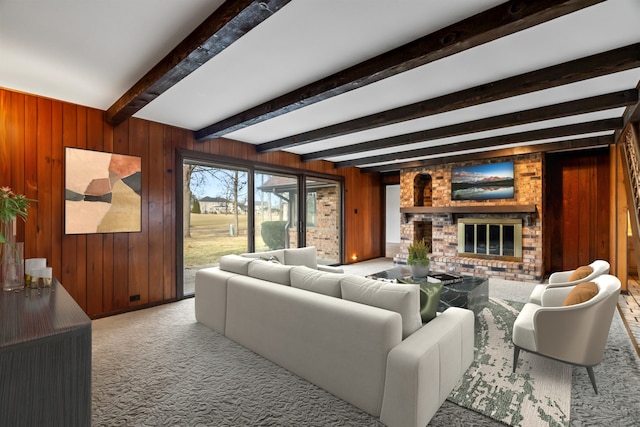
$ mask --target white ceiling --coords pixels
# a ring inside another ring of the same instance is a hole
[[[374,1],[370,0],[293,0],[232,45],[136,113],[135,117],[197,130],[495,6],[504,2],[499,0],[448,0],[445,7],[441,0]],[[106,110],[222,3],[218,0],[0,0],[0,86]],[[640,42],[640,0],[610,0],[346,93],[225,135],[255,145],[360,117]],[[637,87],[640,77],[639,67],[628,71],[392,125],[385,126],[289,148],[292,153],[303,154],[446,125]],[[621,117],[624,107],[607,111],[397,147],[326,159],[340,161],[603,118]]]

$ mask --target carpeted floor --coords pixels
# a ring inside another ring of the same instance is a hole
[[[203,326],[195,322],[192,299],[93,321],[93,426],[374,426],[381,425],[376,419]],[[594,369],[601,394],[594,395],[585,368],[573,368],[571,426],[609,425],[614,426],[632,426],[640,424],[640,363],[620,318],[616,312],[603,363]],[[501,426],[505,425],[447,401],[431,421],[430,426]],[[503,288],[513,291],[514,283],[491,282],[490,291],[493,296]],[[508,291],[505,299],[517,299],[518,295]]]

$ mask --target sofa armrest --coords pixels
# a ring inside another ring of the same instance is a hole
[[[336,267],[327,265],[322,265],[318,264],[317,268],[319,271],[335,273],[342,274],[344,273],[344,269],[340,267]]]
[[[403,426],[425,427],[473,361],[474,353],[474,316],[472,311],[454,307],[447,310],[418,330],[389,352],[387,363],[385,387],[380,420],[389,427],[399,427]]]
[[[211,267],[198,270],[195,277],[195,315],[198,322],[224,335],[226,326],[227,296],[227,283],[229,278],[238,276],[238,274],[221,270],[217,267]]]

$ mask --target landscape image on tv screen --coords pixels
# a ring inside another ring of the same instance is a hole
[[[506,199],[514,197],[514,166],[513,162],[496,163],[452,168],[451,187],[451,200],[481,200]]]

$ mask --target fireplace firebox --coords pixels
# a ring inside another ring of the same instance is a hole
[[[515,258],[522,259],[522,219],[465,218],[458,218],[458,252],[460,256],[477,256]]]

